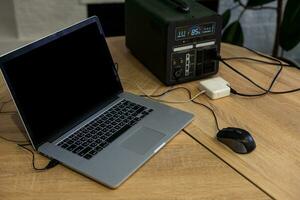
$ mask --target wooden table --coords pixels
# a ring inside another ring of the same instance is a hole
[[[0,199],[128,199],[268,199],[272,198],[281,199],[300,199],[300,93],[282,95],[268,95],[257,98],[245,98],[234,96],[212,101],[203,95],[197,100],[214,108],[220,122],[221,127],[234,126],[249,130],[255,138],[257,145],[257,149],[249,155],[239,155],[234,153],[215,139],[216,129],[211,113],[207,110],[197,105],[190,103],[169,105],[194,113],[196,116],[193,122],[185,129],[200,141],[202,145],[198,144],[183,132],[176,137],[119,188],[115,190],[111,190],[61,165],[44,172],[35,172],[31,166],[31,155],[14,144],[0,139]],[[133,79],[149,94],[159,93],[167,88],[160,82],[133,57],[125,46],[123,37],[117,37],[108,39],[109,46],[115,62],[119,62],[119,71],[125,90],[138,94],[141,92],[132,83]],[[255,63],[231,61],[234,66],[263,85],[267,86],[277,67],[267,66]],[[23,132],[16,113],[1,113],[0,118],[0,135],[7,138],[18,140],[24,140]],[[231,83],[237,90],[247,92],[258,92],[257,89],[228,69],[221,65],[219,75]],[[300,73],[294,69],[285,69],[276,84],[276,89],[284,89],[300,87]],[[254,56],[245,50],[226,44],[222,44],[222,56]],[[186,93],[178,90],[162,98],[172,100],[187,99]],[[0,83],[0,103],[11,99],[1,78]],[[181,84],[197,93],[197,81],[189,83]],[[10,102],[4,106],[2,111],[9,112],[15,112],[15,106]],[[47,159],[37,154],[37,163],[41,166],[47,164]]]

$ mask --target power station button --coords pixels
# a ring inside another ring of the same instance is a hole
[[[176,79],[177,79],[181,77],[182,75],[182,69],[177,69],[176,71],[175,69],[174,76]]]

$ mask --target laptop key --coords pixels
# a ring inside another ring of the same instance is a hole
[[[87,159],[93,158],[92,157],[92,155],[90,154],[88,154],[83,157]]]
[[[67,150],[72,151],[78,146],[74,144],[73,144],[67,148]]]
[[[129,122],[128,125],[131,126],[135,125],[137,122],[136,120],[133,120]]]
[[[64,143],[64,141],[62,141],[57,144],[58,146],[62,146]]]
[[[104,133],[108,131],[108,130],[109,129],[105,128],[102,130]]]
[[[90,147],[86,147],[86,148],[82,150],[79,154],[80,156],[84,156],[86,154],[91,150],[93,149]]]
[[[105,139],[111,136],[112,135],[114,134],[111,132],[107,132],[109,133],[105,133],[106,138]]]
[[[77,135],[78,137],[82,137],[84,134],[81,132],[80,131]]]
[[[107,120],[108,118],[107,117],[103,117],[102,120]]]
[[[90,138],[91,136],[90,132],[89,134],[88,132],[85,136],[86,138]]]
[[[128,129],[134,125],[145,116],[149,114],[153,110],[143,106],[124,100],[114,106],[109,110],[105,112],[100,116],[58,144],[60,146],[87,159],[91,158],[104,148],[107,146]]]
[[[112,142],[118,137],[124,133],[124,132],[130,128],[132,127],[128,125],[126,125],[123,127],[107,139],[107,142],[111,143]]]
[[[96,134],[92,136],[92,139],[96,140],[96,138],[97,140],[99,136]]]
[[[93,149],[98,152],[102,150],[103,149],[102,146],[99,145]]]
[[[102,145],[103,147],[104,148],[109,145],[109,143],[105,141]]]
[[[89,146],[94,147],[98,146],[96,145],[98,144],[94,142]]]
[[[99,145],[103,148],[104,148],[109,145],[109,143],[105,141],[104,141]]]
[[[83,150],[84,147],[80,146],[78,147],[71,152],[78,154],[76,153],[78,153],[82,150]]]
[[[135,111],[134,114],[135,115],[136,115],[140,113],[144,110],[145,110],[145,107],[141,107]]]
[[[86,147],[87,146],[89,145],[89,142],[85,142],[81,144],[83,145],[82,146]]]
[[[111,129],[112,127],[112,125],[108,125],[107,128],[107,129]]]
[[[83,142],[79,140],[74,143],[77,145],[79,145]]]
[[[69,145],[66,143],[61,146],[61,147],[65,149],[65,147],[66,149]]]
[[[106,135],[102,135],[100,138],[103,140],[104,140],[108,137]]]
[[[98,144],[99,144],[103,141],[101,139],[97,139],[95,142]]]
[[[72,140],[67,139],[65,142],[65,143],[70,144],[74,143],[73,142]]]
[[[94,155],[98,153],[97,151],[93,150],[92,149],[89,153],[89,154]]]

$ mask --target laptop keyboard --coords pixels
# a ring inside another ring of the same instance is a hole
[[[87,159],[91,159],[95,155],[106,147],[111,143],[123,133],[142,119],[151,112],[154,111],[153,110],[141,105],[131,102],[127,100],[122,100],[98,117],[59,143],[58,146],[59,146],[76,154]]]

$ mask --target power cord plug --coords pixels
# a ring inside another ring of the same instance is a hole
[[[230,89],[229,85],[230,85],[227,81],[220,77],[213,77],[215,78],[204,79],[206,80],[199,81],[199,89],[202,91],[206,91],[205,93],[209,98],[213,99],[217,99],[225,97],[230,95]]]
[[[30,144],[16,144],[25,150],[31,153],[32,155],[32,166],[34,170],[41,171],[47,170],[53,168],[59,164],[59,161],[55,160],[56,159],[51,159],[47,165],[45,167],[41,168],[36,167],[35,162],[35,155],[33,151],[26,147],[27,146],[32,145]]]
[[[54,159],[52,159],[52,161],[51,159],[45,168],[46,169],[50,169],[58,165],[60,162]]]

